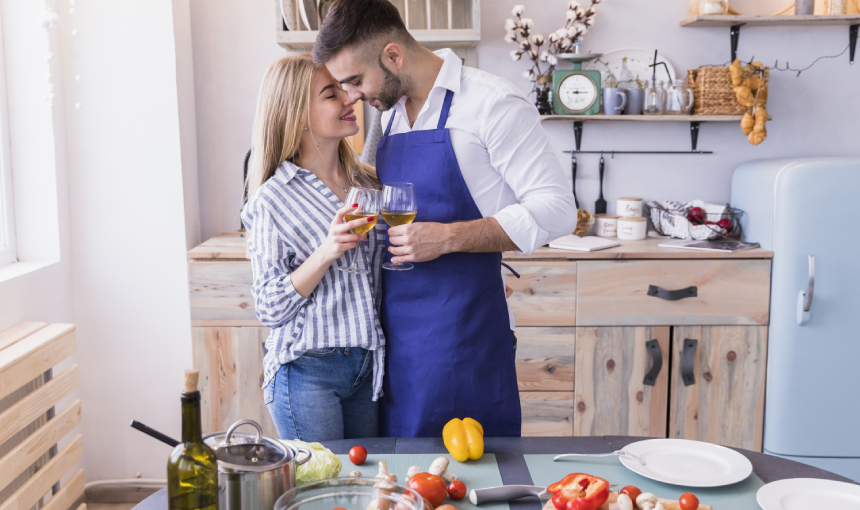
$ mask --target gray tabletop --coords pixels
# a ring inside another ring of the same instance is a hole
[[[590,437],[538,437],[516,438],[485,438],[485,452],[495,454],[503,483],[507,485],[533,485],[523,454],[595,453],[608,453],[619,449],[630,443],[648,438],[621,436],[594,436]],[[814,467],[775,456],[734,448],[751,461],[754,472],[766,483],[789,478],[819,478],[854,483],[851,479]],[[441,438],[374,438],[370,439],[330,441],[323,443],[336,454],[346,454],[351,447],[358,445],[365,446],[369,452],[379,454],[448,453]],[[162,489],[135,507],[134,510],[167,510],[166,489]],[[534,497],[510,502],[510,510],[541,510],[541,504]]]

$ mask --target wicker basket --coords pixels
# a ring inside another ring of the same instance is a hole
[[[728,66],[706,66],[688,70],[688,85],[693,90],[694,96],[693,114],[700,115],[740,115],[752,111],[752,107],[745,107],[738,103],[732,84]],[[763,81],[766,87],[769,80],[769,68],[764,67]],[[753,74],[745,71],[745,78]]]

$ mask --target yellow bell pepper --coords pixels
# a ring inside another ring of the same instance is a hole
[[[468,417],[462,420],[455,418],[448,422],[443,429],[443,439],[446,447],[453,458],[459,462],[463,462],[469,459],[474,460],[481,458],[484,450],[483,434],[484,434],[481,424],[475,420]]]

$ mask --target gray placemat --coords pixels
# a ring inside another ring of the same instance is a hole
[[[523,455],[535,485],[545,487],[558,481],[568,474],[577,472],[586,473],[605,479],[611,484],[617,484],[619,489],[627,485],[635,486],[644,492],[650,492],[663,499],[677,500],[684,492],[690,492],[696,495],[700,503],[712,506],[714,510],[761,510],[756,501],[756,492],[765,484],[754,472],[744,481],[718,488],[687,488],[651,480],[629,470],[623,466],[617,457],[599,458],[584,458],[573,461],[553,462],[554,455]]]

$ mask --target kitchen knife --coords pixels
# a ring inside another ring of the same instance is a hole
[[[605,161],[603,155],[601,155],[600,162],[599,170],[600,190],[600,194],[598,199],[595,203],[595,214],[605,214],[607,209],[607,203],[603,195],[603,183],[604,177]]]
[[[472,504],[477,505],[488,502],[505,501],[509,501],[529,496],[543,497],[547,495],[546,487],[519,485],[510,485],[480,489],[473,489],[470,493],[469,498]]]

